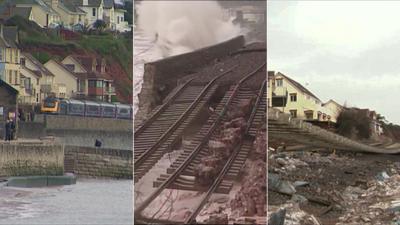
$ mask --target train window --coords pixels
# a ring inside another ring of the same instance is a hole
[[[48,99],[44,101],[44,107],[50,108],[54,108],[55,106],[56,101],[53,99]]]
[[[104,110],[104,112],[113,113],[114,113],[114,108],[112,107],[105,107]]]
[[[97,106],[87,106],[87,111],[90,112],[98,112],[99,111],[99,107]]]
[[[120,113],[122,114],[126,114],[129,113],[128,110],[123,108],[124,109],[120,109]]]

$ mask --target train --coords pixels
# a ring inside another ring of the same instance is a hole
[[[52,97],[48,97],[42,102],[41,107],[41,113],[45,114],[68,115],[74,116],[93,117],[111,118],[124,119],[133,119],[133,109],[131,105],[122,104],[118,103],[98,102],[85,100],[67,99],[63,99]]]

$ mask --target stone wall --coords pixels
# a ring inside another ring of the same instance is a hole
[[[245,41],[243,35],[224,42],[188,53],[167,58],[153,62],[145,64],[145,68],[141,92],[139,94],[139,109],[135,116],[135,123],[140,123],[151,111],[156,105],[160,104],[167,95],[176,87],[179,80],[185,76],[195,73],[197,69],[203,67],[218,58],[221,58],[238,49],[244,46]]]
[[[74,172],[77,176],[100,177],[106,177],[128,179],[132,179],[133,175],[133,160],[132,156],[133,152],[128,150],[121,150],[98,148],[85,147],[69,146],[65,146],[65,161],[68,166],[66,166],[66,172]]]
[[[15,176],[47,175],[62,175],[64,171],[64,148],[62,145],[54,144],[30,143],[16,144],[18,143],[2,143],[0,146],[0,177]]]

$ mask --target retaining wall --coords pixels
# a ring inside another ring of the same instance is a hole
[[[133,165],[132,156],[133,152],[128,150],[122,150],[86,147],[70,146],[65,146],[65,160],[70,166],[69,170],[79,176],[100,177],[108,177],[115,178],[132,179],[133,175]]]
[[[62,175],[64,171],[64,148],[62,145],[54,144],[39,144],[26,143],[22,144],[12,143],[2,143],[0,146],[0,176],[20,176],[43,175]]]

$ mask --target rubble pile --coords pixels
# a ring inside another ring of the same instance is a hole
[[[399,173],[400,169],[399,156],[339,152],[335,154],[331,152],[314,152],[306,151],[288,152],[270,151],[268,159],[269,167],[268,187],[269,191],[268,196],[269,214],[277,213],[281,209],[286,209],[285,224],[370,224],[400,224],[400,177]],[[308,222],[295,219],[304,212]],[[290,219],[297,222],[289,223]]]
[[[238,107],[234,108],[228,112],[228,121],[223,123],[219,128],[213,138],[209,140],[208,145],[210,155],[202,158],[200,164],[196,165],[195,172],[196,183],[203,186],[210,185],[218,175],[222,168],[224,164],[223,162],[230,157],[233,151],[238,145],[240,143],[244,133],[246,129],[247,123],[245,118],[250,112],[255,99],[251,98],[253,99],[244,100],[238,103]]]
[[[253,215],[262,216],[266,216],[266,165],[265,160],[259,159],[257,161],[253,162],[251,166],[247,176],[243,182],[243,185],[235,197],[230,203],[232,211],[236,211],[239,216],[255,216]]]
[[[259,158],[265,161],[266,160],[267,152],[266,132],[265,130],[264,130],[258,130],[256,136],[256,137],[253,143],[254,149],[254,156],[257,158]]]

